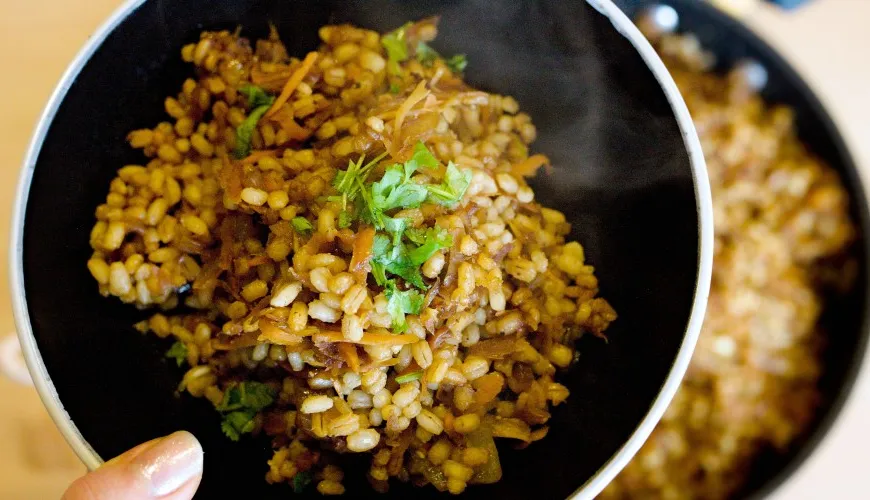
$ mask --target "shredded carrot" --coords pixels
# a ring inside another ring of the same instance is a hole
[[[219,181],[225,192],[232,201],[238,203],[240,199],[241,192],[244,187],[243,179],[244,175],[244,170],[241,162],[231,161],[225,154],[223,157],[223,167],[220,172],[219,177]]]
[[[374,228],[370,226],[360,228],[353,243],[353,251],[349,269],[353,273],[363,282],[365,277],[371,269],[369,262],[372,256],[373,242],[375,234]]]
[[[277,150],[256,150],[240,161],[243,164],[250,164],[255,162],[262,158],[267,157],[275,157],[277,154]]]
[[[266,255],[258,255],[247,260],[248,266],[257,266],[262,264],[271,263],[272,259]]]
[[[353,371],[360,374],[360,362],[356,347],[355,345],[348,343],[338,343],[338,350],[347,363],[348,367]]]
[[[283,88],[281,93],[275,100],[269,110],[265,113],[264,117],[269,118],[288,101],[292,94],[311,69],[318,58],[318,52],[310,52],[304,59],[298,69],[292,74]]]
[[[394,129],[395,138],[393,142],[397,144],[400,143],[401,126],[408,112],[418,103],[428,96],[429,92],[426,88],[425,81],[420,81],[416,87],[402,104],[397,108]]]
[[[521,162],[512,166],[511,171],[514,175],[525,177],[534,176],[537,170],[544,165],[549,165],[549,160],[544,154],[534,154]]]
[[[301,141],[307,139],[311,136],[312,132],[298,124],[295,119],[293,110],[289,107],[282,107],[279,111],[274,114],[270,119],[278,124],[291,140],[297,140]]]
[[[274,322],[266,318],[261,318],[258,324],[261,333],[258,338],[259,341],[268,341],[274,344],[283,345],[294,345],[302,342],[302,336],[287,331],[281,328]]]
[[[503,375],[498,372],[491,372],[474,380],[472,384],[476,391],[474,395],[474,403],[476,408],[480,408],[494,400],[503,389],[505,381]]]
[[[212,348],[219,351],[226,351],[238,349],[255,346],[258,342],[258,338],[255,332],[247,333],[247,332],[240,335],[228,337],[222,335],[212,340]]]
[[[408,334],[395,335],[390,333],[370,332],[365,332],[361,340],[355,343],[362,345],[386,345],[390,346],[411,344],[421,340],[414,335]],[[328,330],[322,330],[313,336],[314,343],[329,342],[348,342],[343,336],[340,331]]]

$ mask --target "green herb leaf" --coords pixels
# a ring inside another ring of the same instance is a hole
[[[401,89],[401,88],[398,83],[392,82],[391,81],[389,89],[390,93],[395,94],[396,94],[400,93]]]
[[[260,87],[248,84],[240,88],[239,91],[247,100],[249,108],[251,109],[263,106],[271,106],[275,98]]]
[[[422,64],[426,67],[431,67],[436,59],[437,60],[440,57],[438,53],[426,43],[422,41],[417,43],[416,52],[416,59]]]
[[[456,54],[445,61],[446,65],[449,67],[452,72],[460,74],[466,69],[468,63],[465,54]]]
[[[388,236],[383,234],[377,234],[373,242],[372,257],[373,274],[378,284],[382,286],[387,285],[389,281],[386,277],[386,272],[400,277],[410,284],[421,289],[425,289],[425,284],[420,273],[419,266],[414,264],[409,258],[406,245],[402,243],[393,244]]]
[[[186,345],[180,341],[176,341],[165,354],[165,357],[172,359],[174,359],[179,367],[186,361],[188,352]]]
[[[389,279],[386,284],[385,293],[388,300],[387,309],[392,318],[393,333],[403,333],[407,328],[407,323],[405,319],[405,314],[419,314],[423,306],[424,300],[424,296],[416,290],[408,290],[402,291],[397,288],[395,281]]]
[[[397,383],[401,384],[405,383],[422,378],[423,373],[422,369],[417,371],[412,372],[396,377],[395,379]]]
[[[347,210],[343,210],[339,213],[338,222],[338,226],[343,229],[350,227],[353,219],[352,215]]]
[[[254,131],[258,122],[261,118],[268,110],[271,105],[262,105],[252,110],[249,114],[236,130],[236,142],[233,155],[237,159],[242,159],[248,156],[251,151],[251,142]]]
[[[413,182],[409,179],[417,167],[410,161],[402,165],[396,164],[388,167],[382,179],[372,184],[371,191],[373,205],[382,212],[397,208],[417,208],[425,200],[428,194],[425,186]]]
[[[300,216],[296,216],[291,220],[291,224],[295,231],[300,234],[305,235],[310,234],[313,229],[312,223],[305,218]]]
[[[395,30],[382,36],[381,42],[387,53],[388,58],[387,65],[388,72],[393,75],[401,75],[401,69],[400,63],[408,59],[408,49],[405,37],[405,32],[412,24],[410,22]]]
[[[459,202],[464,195],[470,184],[472,176],[471,170],[467,169],[460,171],[451,161],[447,166],[444,179],[440,185],[431,185],[427,186],[429,193],[428,200],[446,206],[451,206]]]
[[[245,96],[251,110],[247,118],[240,124],[236,130],[236,143],[233,154],[235,158],[240,159],[247,157],[250,153],[251,149],[251,138],[258,122],[266,112],[275,100],[275,97],[265,92],[262,88],[252,85],[245,85],[239,89],[240,93]]]
[[[377,261],[373,261],[371,264],[372,270],[372,274],[375,279],[376,283],[380,286],[384,286],[387,281],[385,268],[383,264]]]
[[[420,246],[408,252],[408,257],[411,263],[418,266],[424,263],[439,250],[452,246],[453,242],[453,237],[444,229],[437,226],[428,228],[424,231],[418,230],[409,230],[406,234],[409,239]]]
[[[247,381],[228,387],[224,394],[223,400],[215,408],[224,415],[221,426],[225,435],[232,440],[237,441],[241,434],[250,433],[254,428],[254,419],[258,412],[271,405],[275,399],[275,391],[268,385],[252,381]]]
[[[308,471],[303,472],[298,472],[293,478],[293,489],[294,493],[298,494],[303,493],[306,487],[311,483],[313,479],[313,475]]]
[[[225,391],[223,399],[216,409],[222,413],[233,412],[239,410],[250,410],[257,412],[267,407],[273,403],[275,398],[275,391],[269,386],[259,382],[251,381],[236,384],[230,387]]]
[[[255,426],[254,421],[257,412],[250,410],[245,410],[241,411],[235,411],[224,415],[221,424],[221,429],[228,438],[234,441],[238,441],[241,435],[252,432]]]
[[[432,153],[427,148],[424,143],[418,141],[414,148],[414,152],[411,159],[405,164],[406,171],[410,168],[412,173],[418,169],[423,167],[431,169],[437,168],[438,164],[438,161]]]
[[[363,163],[365,156],[361,156],[356,163],[350,160],[347,170],[337,172],[333,180],[333,186],[341,194],[340,198],[331,197],[331,201],[341,201],[343,209],[347,209],[348,202],[353,202],[358,199],[361,191],[365,189],[365,183],[370,173],[375,167],[387,154],[386,152],[376,157],[365,165]],[[365,212],[365,206],[364,205],[356,212],[360,214]]]
[[[393,236],[393,245],[399,245],[403,234],[407,228],[410,220],[406,218],[394,218],[387,216],[383,216],[384,229]]]

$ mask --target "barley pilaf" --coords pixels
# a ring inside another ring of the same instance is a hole
[[[338,453],[367,451],[372,457],[368,478],[377,491],[387,491],[390,477],[459,494],[470,484],[496,482],[502,474],[493,437],[523,446],[547,436],[550,407],[567,399],[569,391],[553,377],[574,360],[573,342],[584,332],[600,335],[617,316],[606,301],[597,297],[598,283],[579,243],[564,241],[571,228],[562,213],[538,205],[525,179],[548,161],[527,151],[537,131],[514,99],[476,90],[463,83],[464,56],[442,57],[427,44],[436,36],[436,20],[426,19],[384,35],[347,25],[320,28],[321,47],[300,60],[289,56],[276,33],[252,46],[235,32],[203,32],[198,42],[182,48],[182,58],[195,66],[197,77],[185,81],[179,94],[164,101],[172,120],[129,133],[128,142],[147,156],[146,164],[123,166],[114,180],[89,238],[94,252],[87,265],[103,293],[139,307],[172,311],[183,304],[197,313],[156,314],[136,327],[176,341],[166,355],[189,366],[180,387],[191,395],[208,399],[221,415],[223,432],[233,441],[248,433],[271,435],[274,451],[265,479],[271,483],[288,482],[298,491],[313,481],[321,494],[342,494],[343,471],[335,465]]]
[[[848,266],[827,270],[821,261],[842,253],[855,234],[847,212],[848,197],[835,172],[807,151],[797,138],[791,109],[766,105],[737,69],[724,77],[708,72],[712,58],[692,35],[666,35],[656,40],[656,47],[681,90],[695,122],[707,162],[714,207],[715,246],[712,285],[705,320],[689,371],[668,411],[643,448],[601,497],[605,499],[725,499],[733,496],[744,483],[757,455],[765,449],[784,449],[810,424],[817,400],[817,382],[822,368],[819,359],[821,333],[816,325],[823,305],[817,275],[848,277]]]

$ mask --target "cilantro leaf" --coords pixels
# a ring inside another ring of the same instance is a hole
[[[275,97],[265,92],[262,88],[252,85],[245,85],[238,90],[246,99],[251,110],[249,114],[246,118],[236,129],[236,142],[233,154],[236,159],[241,159],[246,157],[250,154],[252,136],[258,122],[270,107],[274,101]]]
[[[419,168],[424,167],[432,169],[438,167],[438,161],[432,153],[428,149],[423,142],[418,141],[414,148],[414,152],[411,159],[406,164],[406,169],[412,168],[411,172],[415,171]]]
[[[429,195],[426,186],[414,182],[410,179],[420,167],[435,168],[438,164],[437,160],[422,142],[418,142],[411,159],[402,164],[393,164],[386,169],[382,178],[371,185],[370,196],[363,196],[368,206],[369,221],[378,229],[382,229],[384,225],[382,213],[397,208],[415,208],[420,206]]]
[[[446,206],[451,206],[459,202],[464,195],[470,184],[472,176],[471,171],[467,169],[460,171],[452,162],[448,163],[443,181],[440,185],[428,185],[427,188],[429,192],[428,200]]]
[[[348,203],[356,201],[358,206],[356,213],[366,219],[372,218],[378,220],[377,214],[368,214],[369,210],[366,206],[371,205],[365,200],[358,198],[361,194],[363,198],[367,198],[365,191],[365,182],[373,169],[387,154],[386,151],[363,166],[364,155],[360,157],[356,163],[350,160],[347,170],[337,172],[333,180],[333,186],[341,195],[341,197],[330,197],[330,201],[341,201],[343,208],[346,212]],[[348,227],[351,219],[347,219]]]
[[[254,420],[257,412],[250,410],[244,410],[242,411],[235,411],[224,415],[221,424],[221,429],[227,437],[233,441],[238,441],[242,434],[249,433],[253,431],[255,425]]]
[[[373,205],[382,212],[396,208],[414,208],[419,207],[428,195],[426,187],[411,181],[410,177],[416,169],[415,164],[407,161],[404,165],[395,164],[387,168],[381,180],[372,184],[371,191]]]
[[[405,383],[422,378],[423,373],[421,369],[413,372],[407,373],[403,375],[397,376],[395,379],[397,383],[401,384]]]
[[[237,441],[242,434],[249,433],[253,431],[255,425],[254,420],[258,412],[271,405],[275,399],[275,391],[268,385],[252,381],[247,381],[228,387],[224,394],[223,400],[215,407],[223,416],[221,427],[223,432],[230,440]]]
[[[233,154],[236,159],[242,159],[248,156],[251,151],[251,142],[253,134],[259,120],[268,110],[271,105],[262,105],[252,110],[242,123],[236,128],[236,142]]]
[[[295,231],[300,234],[307,235],[313,230],[313,226],[311,222],[307,219],[298,215],[291,220],[291,224]]]
[[[394,333],[403,333],[407,328],[407,323],[405,319],[405,314],[419,314],[423,306],[424,300],[424,296],[419,292],[415,290],[408,290],[402,291],[397,288],[395,281],[389,279],[386,284],[385,293],[388,300],[387,309],[392,318],[392,325]]]
[[[377,283],[382,286],[388,283],[386,272],[400,277],[410,284],[421,289],[425,289],[425,284],[420,273],[419,266],[414,264],[409,258],[407,248],[403,243],[393,244],[388,236],[383,234],[377,234],[373,242],[372,257],[372,271]]]
[[[179,367],[185,362],[187,357],[188,351],[186,345],[180,341],[176,341],[165,354],[165,357],[172,359],[174,359]]]
[[[446,65],[449,67],[452,72],[457,73],[462,73],[466,68],[468,63],[465,54],[456,54],[450,58],[445,61]]]
[[[352,222],[353,218],[352,214],[346,210],[342,210],[339,214],[338,221],[338,226],[342,229],[350,227]]]
[[[249,108],[253,109],[262,106],[271,106],[275,98],[260,87],[248,84],[240,88],[239,91],[247,100]]]
[[[445,229],[435,226],[422,231],[418,230],[410,230],[406,233],[409,239],[420,245],[408,252],[408,257],[411,263],[415,265],[421,265],[427,261],[431,256],[441,249],[450,247],[453,243],[453,238]]]
[[[230,412],[240,410],[251,410],[255,412],[259,411],[267,407],[273,403],[275,398],[275,391],[269,386],[259,382],[250,381],[237,384],[230,387],[225,391],[223,399],[220,404],[216,407],[219,412]]]
[[[375,279],[376,283],[381,286],[384,286],[387,281],[385,267],[381,262],[377,261],[373,261],[371,264],[372,270],[372,274]]]
[[[405,218],[394,218],[387,216],[382,217],[384,229],[393,236],[393,244],[398,245],[401,241],[402,236],[409,224],[409,219]]]
[[[434,49],[424,42],[420,41],[417,45],[416,50],[416,58],[423,66],[427,67],[431,67],[436,59],[440,57],[438,53]]]
[[[310,471],[306,471],[302,472],[298,472],[296,475],[294,475],[292,480],[293,484],[293,489],[294,493],[298,494],[302,493],[305,489],[313,480],[313,476]]]
[[[401,69],[400,63],[408,59],[408,49],[405,37],[405,31],[413,24],[409,22],[399,28],[382,36],[381,43],[388,55],[387,68],[388,72],[393,75],[401,75]]]

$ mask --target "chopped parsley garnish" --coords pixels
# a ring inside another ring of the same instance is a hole
[[[241,159],[247,157],[251,151],[251,142],[253,134],[258,122],[268,110],[276,98],[268,94],[261,88],[251,85],[246,85],[239,90],[246,98],[251,109],[250,113],[240,125],[236,128],[236,142],[233,154],[236,159]]]
[[[165,354],[166,358],[174,359],[179,367],[186,361],[188,352],[186,345],[180,341],[176,341]]]
[[[422,370],[418,370],[413,372],[407,373],[403,375],[397,376],[395,379],[397,383],[401,384],[405,383],[422,378],[423,372]]]
[[[275,391],[267,385],[258,382],[248,381],[229,387],[224,394],[223,400],[216,406],[217,410],[223,414],[223,419],[221,425],[222,430],[227,437],[234,441],[238,440],[242,434],[249,433],[255,428],[254,420],[258,412],[272,404],[275,398]]]
[[[296,216],[290,221],[292,226],[296,232],[303,235],[307,235],[313,230],[313,226],[311,222],[307,219],[300,216]]]
[[[408,59],[408,48],[405,38],[406,30],[413,24],[409,22],[397,29],[384,35],[380,40],[387,53],[388,58],[387,65],[388,72],[393,75],[401,75],[401,70],[400,63]]]
[[[307,486],[311,483],[313,479],[313,474],[309,471],[305,471],[303,472],[299,472],[295,475],[294,475],[292,480],[294,493],[299,494],[303,492]]]
[[[405,314],[419,314],[423,306],[424,300],[424,296],[418,291],[411,289],[403,291],[398,289],[394,280],[388,280],[385,289],[385,294],[388,300],[387,309],[392,318],[392,325],[394,333],[403,333],[407,328],[407,323],[405,319]]]

